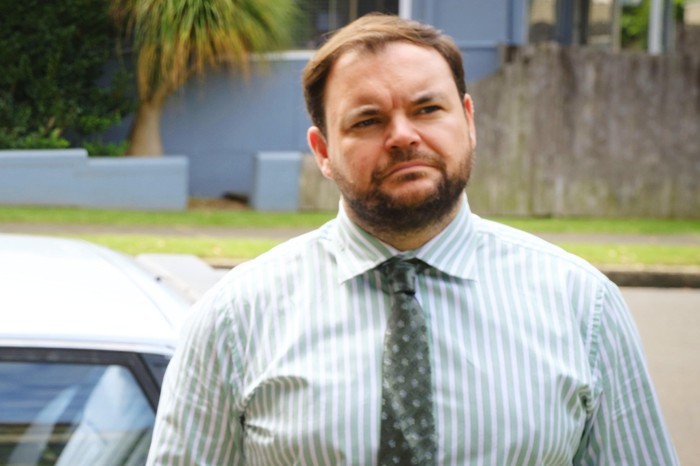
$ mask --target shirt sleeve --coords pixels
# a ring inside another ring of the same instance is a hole
[[[593,325],[596,337],[593,342],[591,358],[594,377],[594,404],[586,424],[580,447],[575,458],[574,465],[587,466],[612,466],[626,464],[644,466],[669,466],[680,465],[662,416],[658,402],[646,364],[640,338],[636,326],[617,286],[610,281],[606,281],[597,299]]]
[[[164,379],[147,466],[189,465],[208,466],[235,465],[243,464],[241,452],[242,422],[234,407],[231,381],[236,378],[228,335],[230,335],[230,324],[220,298],[212,292],[196,305],[191,316],[185,324],[183,333],[174,356],[169,365]]]

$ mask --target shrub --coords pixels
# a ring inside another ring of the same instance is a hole
[[[125,155],[127,147],[127,141],[123,141],[118,143],[105,143],[100,139],[92,141],[83,141],[82,145],[87,151],[89,156],[97,156],[116,157]]]
[[[116,35],[113,23],[108,14],[109,0],[65,0],[54,2],[39,0],[0,0],[0,15],[3,19],[3,26],[0,30],[0,61],[3,65],[3,71],[0,75],[0,148],[44,148],[67,147],[69,138],[81,139],[85,135],[99,132],[116,123],[133,108],[132,77],[117,59],[117,68],[108,84],[98,86],[98,81],[104,78],[105,67],[115,56],[114,39]]]

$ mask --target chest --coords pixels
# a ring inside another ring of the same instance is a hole
[[[515,302],[490,296],[477,288],[433,287],[429,284],[419,289],[419,299],[429,317],[434,401],[440,464],[464,464],[479,460],[483,465],[534,464],[558,465],[570,463],[581,436],[592,392],[586,347],[575,321],[570,319],[565,298],[544,302],[535,296]],[[352,283],[340,293],[291,293],[282,301],[268,303],[257,310],[247,333],[243,365],[247,368],[244,380],[236,382],[236,407],[244,416],[244,443],[248,459],[259,458],[258,464],[372,464],[378,446],[381,396],[381,361],[384,333],[391,304],[384,294],[369,283]]]

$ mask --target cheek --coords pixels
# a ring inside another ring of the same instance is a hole
[[[379,153],[377,149],[374,145],[365,143],[353,143],[344,145],[341,149],[342,158],[335,161],[335,168],[342,171],[343,175],[347,178],[352,179],[354,183],[364,183],[371,178],[372,173],[376,167],[379,157]]]
[[[463,124],[456,124],[432,134],[431,141],[433,149],[442,154],[447,159],[462,159],[465,153],[470,151],[472,144],[469,133],[469,129]]]

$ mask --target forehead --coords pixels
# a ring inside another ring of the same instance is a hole
[[[379,62],[372,65],[378,65],[382,68],[390,68],[395,62],[401,62],[406,64],[430,62],[434,65],[441,64],[441,69],[450,72],[446,59],[435,49],[405,41],[392,41],[372,48],[362,47],[351,48],[343,52],[335,61],[330,71],[329,79],[342,72],[347,73],[354,68],[359,68],[368,62]],[[419,70],[413,69],[413,73]]]
[[[438,85],[450,85],[456,89],[452,72],[445,58],[436,49],[402,41],[387,43],[380,47],[372,50],[355,48],[346,51],[337,58],[330,71],[326,84],[326,97],[347,96],[349,92],[354,93],[371,90],[392,89],[407,91],[413,86]]]

